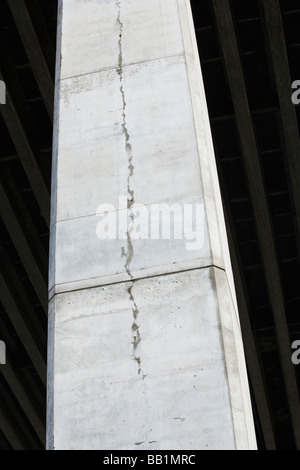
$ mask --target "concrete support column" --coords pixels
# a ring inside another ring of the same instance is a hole
[[[241,335],[208,116],[189,0],[63,0],[59,7],[50,261],[48,388],[48,449],[244,449],[255,448],[255,438]]]

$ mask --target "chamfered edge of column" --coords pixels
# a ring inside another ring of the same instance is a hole
[[[217,220],[219,240],[211,238],[212,253],[214,253],[214,247],[221,243],[225,272],[215,267],[215,278],[220,308],[220,313],[224,344],[224,348],[232,406],[234,426],[236,430],[236,443],[238,449],[257,449],[256,437],[252,409],[240,323],[228,241],[215,157],[204,86],[190,0],[177,0],[182,28],[183,41],[185,50],[187,71],[190,84],[191,101],[194,114],[195,127],[199,149],[199,154],[204,196],[206,200],[206,207],[212,207],[211,211],[207,210],[208,227],[216,227]],[[234,343],[236,347],[236,358],[232,358],[232,341],[228,336],[228,326],[231,323],[234,334]],[[236,390],[239,390],[239,397],[242,401],[238,405]],[[207,148],[207,152],[200,152],[203,146]],[[209,234],[216,234],[216,230],[209,230]],[[233,373],[237,367],[238,374]],[[227,282],[228,290],[224,287]],[[244,411],[240,408],[242,403]],[[203,124],[205,129],[203,133]]]

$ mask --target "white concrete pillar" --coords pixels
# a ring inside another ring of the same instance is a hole
[[[51,238],[48,381],[48,449],[177,449],[250,449],[256,445],[242,343],[208,116],[189,0],[62,0],[59,11],[53,174]]]

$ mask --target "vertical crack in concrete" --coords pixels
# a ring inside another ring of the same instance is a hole
[[[131,263],[134,256],[134,252],[131,237],[134,221],[134,214],[131,209],[134,203],[134,191],[132,187],[134,172],[132,148],[130,140],[130,135],[127,127],[126,116],[126,103],[123,79],[123,55],[122,46],[123,24],[121,20],[121,4],[120,0],[116,0],[116,5],[118,9],[117,23],[119,26],[119,36],[118,43],[119,51],[117,72],[119,77],[120,85],[120,91],[122,99],[122,127],[125,138],[125,146],[128,164],[127,189],[127,206],[128,214],[131,220],[130,228],[127,231],[127,249],[126,253],[123,246],[121,255],[126,257],[125,268],[127,273],[132,280],[133,278],[130,268]]]
[[[132,303],[133,322],[131,327],[132,331],[133,339],[132,343],[133,347],[133,358],[136,362],[138,367],[138,374],[140,375],[142,371],[141,366],[141,358],[138,354],[138,346],[141,341],[141,337],[139,329],[138,321],[139,311],[133,295],[132,290],[134,283],[132,282],[130,286],[127,290],[130,300]],[[145,376],[143,374],[143,380]]]
[[[135,201],[134,198],[134,191],[132,187],[133,183],[134,171],[132,147],[130,140],[130,136],[126,120],[126,101],[123,80],[123,54],[122,47],[123,25],[121,18],[121,0],[116,0],[116,5],[118,9],[117,23],[119,26],[119,35],[118,44],[119,50],[117,71],[120,83],[120,90],[122,101],[122,127],[125,138],[125,146],[128,164],[127,187],[127,205],[128,215],[131,220],[130,228],[127,228],[127,250],[122,246],[121,256],[125,258],[125,269],[131,280],[133,280],[133,278],[130,267],[134,255],[134,251],[131,237],[134,221],[134,214],[132,210],[132,207]],[[132,307],[133,318],[133,322],[131,327],[133,339],[133,358],[137,364],[138,368],[138,374],[140,375],[142,371],[141,366],[141,359],[137,351],[141,339],[138,322],[139,311],[132,293],[134,283],[133,281],[127,290]]]

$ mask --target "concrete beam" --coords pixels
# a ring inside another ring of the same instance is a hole
[[[28,179],[30,183],[38,204],[41,210],[41,213],[44,218],[47,225],[49,226],[50,198],[49,192],[36,159],[21,122],[16,109],[10,96],[8,88],[6,91],[6,106],[0,106],[0,111],[10,135],[15,148]],[[0,72],[0,80],[2,76]]]
[[[47,265],[48,265],[46,252],[42,246],[38,235],[31,220],[30,216],[22,198],[18,193],[16,186],[10,174],[6,172],[5,176],[6,182],[6,189],[0,181],[0,213],[3,221],[10,235],[12,241],[28,274],[37,295],[47,314]],[[13,192],[8,193],[7,182]],[[13,199],[16,205],[12,206]]]
[[[9,316],[11,322],[24,346],[24,347],[43,383],[46,384],[46,362],[42,350],[42,343],[45,335],[35,314],[30,303],[26,297],[23,287],[14,274],[8,258],[1,243],[0,244],[1,261],[0,276],[0,295],[1,301],[5,309]]]
[[[0,427],[6,439],[14,450],[37,450],[41,449],[41,445],[36,437],[32,432],[28,430],[28,425],[25,421],[24,416],[14,400],[12,398],[8,386],[3,382],[3,378],[0,376],[0,391],[1,395],[0,410]]]
[[[270,52],[271,64],[274,74],[280,109],[280,113],[286,152],[284,161],[287,169],[289,187],[291,199],[294,203],[294,219],[298,236],[300,236],[300,161],[299,157],[300,153],[300,142],[296,111],[291,99],[291,86],[292,82],[289,68],[289,64],[284,34],[281,14],[280,5],[278,0],[265,0],[261,2],[261,8],[264,18],[263,24],[265,33],[265,39],[267,48]],[[300,255],[300,248],[298,245],[299,253]]]
[[[8,4],[15,22],[23,44],[39,88],[51,121],[53,120],[54,88],[54,84],[42,49],[32,21],[27,8],[25,0],[8,0]]]
[[[0,367],[0,374],[2,374],[11,390],[13,391],[14,395],[18,402],[20,406],[23,410],[28,420],[37,434],[40,439],[42,446],[45,442],[45,421],[42,414],[42,410],[38,408],[37,404],[34,401],[32,394],[26,387],[23,383],[18,373],[12,366],[7,359],[5,366]]]

